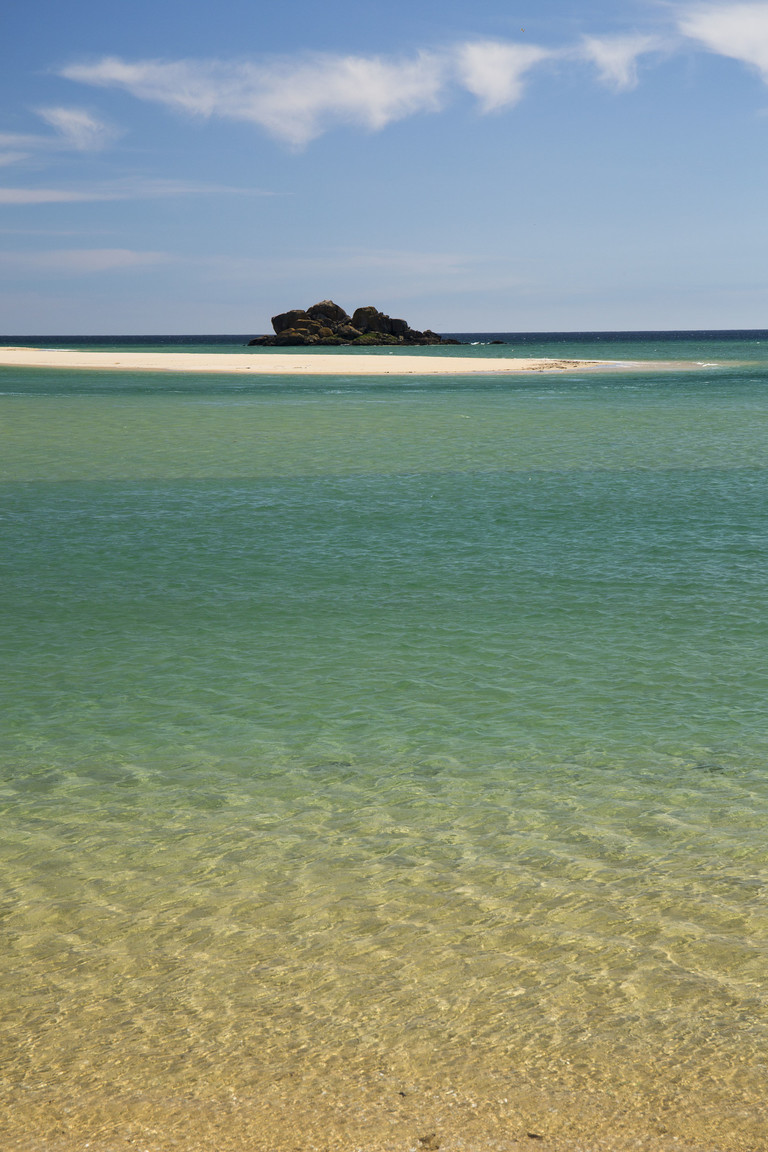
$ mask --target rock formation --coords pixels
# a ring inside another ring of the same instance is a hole
[[[406,321],[390,317],[371,306],[357,308],[351,317],[340,307],[330,300],[324,300],[305,310],[294,309],[272,317],[274,334],[255,338],[250,341],[248,346],[354,345],[358,346],[458,344],[457,340],[446,340],[430,330],[418,331],[410,328]]]

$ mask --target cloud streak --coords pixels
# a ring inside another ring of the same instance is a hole
[[[57,203],[100,202],[127,200],[158,199],[214,195],[271,196],[275,193],[255,188],[242,188],[200,183],[170,180],[128,179],[82,188],[42,188],[0,187],[0,205],[28,205]]]
[[[87,202],[116,199],[121,197],[92,191],[67,189],[43,188],[0,188],[0,205],[27,205],[61,203]]]
[[[0,269],[18,273],[28,272],[67,275],[91,274],[117,270],[129,270],[165,262],[173,258],[169,254],[161,252],[146,252],[117,248],[97,249],[57,249],[45,251],[17,253],[0,253]]]
[[[0,152],[0,166],[8,166],[25,160],[29,157],[29,153],[8,151],[9,152]]]

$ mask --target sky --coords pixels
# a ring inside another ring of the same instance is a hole
[[[348,310],[371,304],[418,327],[445,332],[768,328],[768,2],[677,3],[672,0],[340,0],[217,0],[133,0],[129,5],[90,0],[24,0],[0,15],[0,334],[264,333],[273,314],[331,297]]]

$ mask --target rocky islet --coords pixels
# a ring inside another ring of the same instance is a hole
[[[387,345],[410,346],[448,344],[459,344],[457,340],[445,339],[429,329],[422,331],[412,329],[405,320],[393,318],[371,306],[358,307],[351,316],[331,300],[324,300],[306,309],[293,309],[272,317],[273,335],[260,336],[250,340],[248,346],[298,346],[315,345],[338,346],[374,346]]]

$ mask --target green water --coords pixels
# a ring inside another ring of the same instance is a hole
[[[434,1129],[444,1147],[513,1148],[530,1127],[556,1147],[765,1148],[767,886],[768,368],[764,346],[700,344],[684,354],[719,368],[482,380],[275,379],[0,369],[3,743],[2,786],[4,1148],[300,1148],[409,1148]]]

